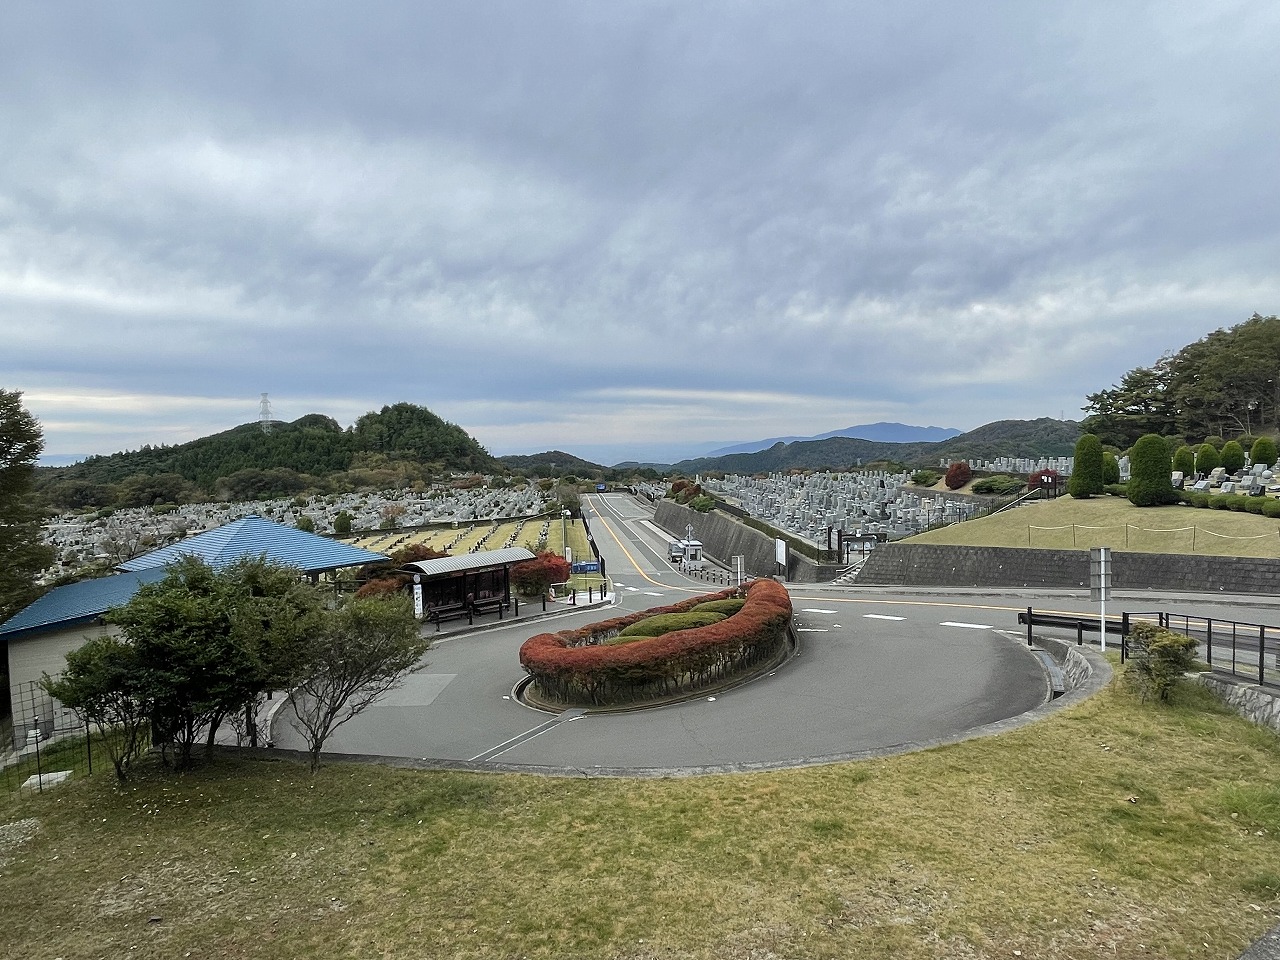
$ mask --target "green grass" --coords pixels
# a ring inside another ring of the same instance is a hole
[[[0,809],[0,913],[7,954],[26,957],[240,957],[676,958],[1014,957],[1230,957],[1280,917],[1280,738],[1235,717],[1199,688],[1182,688],[1173,706],[1142,706],[1117,683],[1103,694],[1038,724],[998,737],[874,761],[750,775],[650,780],[583,780],[330,765],[312,779],[300,763],[225,759],[180,778],[157,771],[120,789],[103,775]],[[5,846],[5,824],[35,819],[40,830],[23,844]]]
[[[1178,506],[1139,508],[1119,497],[1101,497],[1078,500],[1066,496],[1050,501],[1038,501],[988,517],[955,524],[912,537],[906,542],[972,546],[991,546],[1086,550],[1097,545],[1138,552],[1269,558],[1280,558],[1280,520],[1245,513]]]

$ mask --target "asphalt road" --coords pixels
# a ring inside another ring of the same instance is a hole
[[[896,750],[960,737],[974,728],[1023,714],[1046,702],[1047,684],[1041,665],[1026,648],[1016,615],[1028,605],[1097,615],[1087,596],[884,591],[822,585],[790,585],[800,646],[798,654],[770,675],[720,694],[660,708],[617,714],[571,711],[558,715],[535,710],[517,701],[513,690],[524,676],[517,659],[520,645],[532,633],[569,628],[716,589],[675,571],[665,560],[667,536],[653,527],[648,510],[627,495],[586,497],[593,534],[616,588],[612,607],[562,611],[551,621],[522,621],[442,638],[403,685],[336,732],[326,752],[408,758],[434,764],[595,774],[669,774],[782,767]],[[281,710],[271,728],[276,746],[298,749],[304,745]],[[1210,615],[1243,618],[1240,601],[1214,598],[1215,604],[1195,607]],[[1153,609],[1170,598],[1143,597],[1128,609]]]

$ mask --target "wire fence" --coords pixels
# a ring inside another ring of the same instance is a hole
[[[76,714],[48,695],[36,681],[18,685],[13,701],[12,729],[0,749],[0,794],[9,795],[25,792],[41,793],[69,779],[91,775],[95,770],[110,766],[110,762],[95,744],[89,728]]]
[[[1128,523],[1109,525],[1066,524],[1055,526],[1027,525],[1026,546],[1053,549],[1081,549],[1100,546],[1145,552],[1218,554],[1218,545],[1223,541],[1243,542],[1252,541],[1265,548],[1261,555],[1280,556],[1280,532],[1241,536],[1225,534],[1196,525],[1173,528],[1144,528]]]

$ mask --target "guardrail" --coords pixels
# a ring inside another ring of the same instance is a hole
[[[1161,611],[1123,612],[1106,618],[1106,634],[1120,636],[1121,663],[1129,658],[1127,638],[1136,622],[1149,622],[1195,638],[1199,643],[1199,654],[1212,671],[1268,686],[1280,687],[1280,626],[1268,625]],[[1026,625],[1027,645],[1033,644],[1033,627],[1075,630],[1078,644],[1083,644],[1085,633],[1100,635],[1100,617],[1083,614],[1039,611],[1030,607],[1018,613],[1018,623]]]

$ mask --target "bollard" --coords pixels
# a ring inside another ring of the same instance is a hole
[[[1033,628],[1032,624],[1033,616],[1033,611],[1032,607],[1028,606],[1026,612],[1027,617],[1026,622],[1026,642],[1029,647],[1033,645]]]
[[[589,585],[588,590],[588,602],[590,603],[594,602],[594,589],[593,585]]]
[[[1077,620],[1077,645],[1079,646],[1083,645],[1083,621]]]

